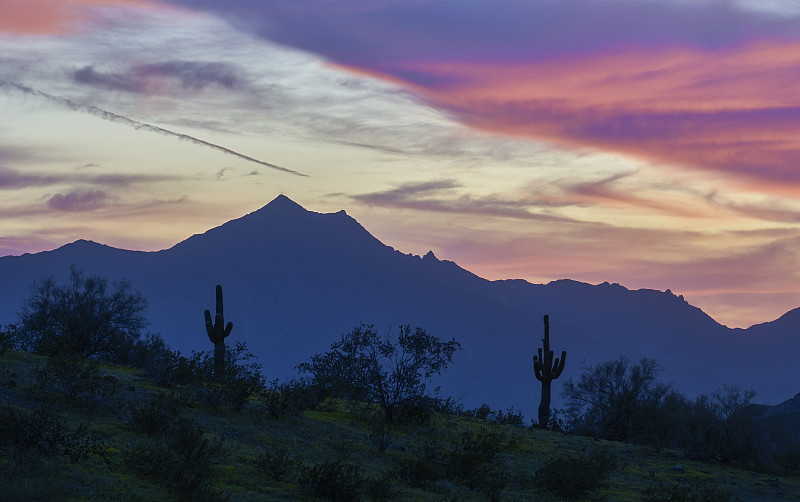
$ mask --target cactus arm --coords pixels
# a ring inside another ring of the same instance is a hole
[[[223,337],[225,337],[229,336],[232,330],[233,324],[232,326],[232,322],[228,322],[223,334]]]
[[[561,357],[560,359],[556,358],[553,368],[552,373],[552,378],[554,379],[558,378],[561,374],[564,368],[566,357],[566,351],[562,351]]]
[[[212,323],[210,311],[206,309],[204,313],[205,319],[206,330],[209,338],[212,343],[217,343],[216,340],[214,327]]]
[[[533,357],[534,366],[534,370],[535,376],[537,380],[541,381],[543,380],[542,369],[542,365],[537,356],[535,354]]]

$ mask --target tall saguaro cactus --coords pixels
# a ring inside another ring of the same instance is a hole
[[[557,379],[561,374],[564,368],[566,356],[566,351],[562,351],[561,358],[554,358],[554,352],[550,350],[549,335],[549,316],[545,315],[543,320],[544,322],[544,330],[543,347],[538,349],[538,355],[533,355],[534,370],[536,378],[542,382],[541,402],[538,409],[539,425],[544,428],[548,427],[550,412],[551,390],[552,380]]]
[[[216,285],[216,315],[212,324],[211,314],[209,310],[205,310],[205,322],[207,333],[211,342],[215,344],[214,365],[214,374],[217,379],[221,379],[224,372],[225,360],[225,346],[224,339],[232,332],[232,324],[230,321],[225,327],[223,311],[223,304],[222,285]]]

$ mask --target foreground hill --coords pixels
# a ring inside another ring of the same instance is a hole
[[[0,356],[0,475],[3,500],[33,500],[138,502],[152,500],[263,501],[326,500],[477,501],[510,500],[555,502],[567,496],[561,491],[586,479],[599,467],[606,473],[590,484],[589,499],[611,501],[712,500],[717,502],[787,500],[800,500],[800,479],[796,476],[783,476],[685,460],[678,452],[596,440],[440,413],[382,429],[371,408],[363,403],[327,400],[273,415],[275,394],[266,392],[248,401],[239,412],[214,401],[215,384],[162,387],[138,370],[113,366],[75,367],[61,361],[10,350]],[[568,459],[569,481],[558,483],[558,475],[547,477],[539,470],[560,460]]]
[[[441,382],[443,393],[463,399],[466,407],[473,408],[485,402],[498,409],[513,406],[533,416],[538,402],[538,384],[533,377],[531,358],[541,342],[543,314],[550,314],[552,347],[557,351],[568,350],[568,361],[562,379],[578,374],[580,366],[626,355],[632,358],[647,356],[657,359],[665,368],[664,378],[689,395],[712,391],[722,384],[736,384],[757,390],[756,402],[777,404],[800,391],[800,374],[796,370],[796,355],[800,350],[800,314],[790,313],[776,321],[744,330],[726,328],[670,291],[630,290],[615,284],[592,285],[563,279],[545,285],[516,280],[490,282],[430,253],[422,257],[402,253],[380,242],[344,212],[321,214],[307,211],[283,195],[259,210],[157,252],[127,251],[81,240],[52,251],[0,259],[0,323],[13,323],[33,281],[52,275],[65,280],[72,264],[87,273],[129,279],[149,300],[150,331],[160,332],[169,343],[184,352],[210,347],[204,331],[202,310],[214,308],[214,285],[224,285],[226,319],[234,322],[233,340],[244,340],[259,358],[268,376],[284,378],[294,374],[294,365],[327,348],[333,340],[362,322],[374,324],[382,330],[396,329],[400,323],[423,327],[442,338],[456,337],[464,347]],[[554,405],[559,406],[557,380]]]

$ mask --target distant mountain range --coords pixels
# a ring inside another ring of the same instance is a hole
[[[422,257],[399,252],[379,241],[343,211],[326,215],[308,211],[282,195],[260,209],[158,252],[127,251],[81,239],[52,251],[0,258],[0,324],[13,322],[34,281],[50,276],[65,280],[73,263],[88,274],[127,279],[149,299],[150,331],[160,332],[173,347],[184,351],[212,349],[204,330],[203,309],[214,309],[214,286],[223,284],[226,319],[235,323],[229,343],[244,339],[263,365],[265,376],[284,378],[294,375],[295,365],[328,348],[331,342],[363,321],[396,333],[398,324],[418,325],[443,338],[455,337],[464,346],[441,381],[442,394],[460,398],[469,409],[485,403],[500,409],[512,406],[534,417],[541,387],[533,376],[532,357],[541,342],[544,314],[550,315],[552,349],[568,351],[565,372],[554,384],[554,406],[560,406],[558,394],[564,379],[578,375],[581,367],[625,355],[634,359],[644,356],[655,358],[664,368],[663,379],[690,396],[713,391],[722,384],[734,384],[757,390],[756,402],[777,404],[800,392],[800,309],[792,310],[777,320],[744,329],[729,329],[669,291],[631,290],[616,284],[591,285],[570,280],[555,281],[545,285],[518,280],[487,281],[430,252]]]

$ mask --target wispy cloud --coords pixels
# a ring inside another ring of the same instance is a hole
[[[305,174],[248,156],[233,150],[186,134],[180,133],[142,122],[90,105],[76,102],[69,99],[52,95],[17,83],[0,81],[0,87],[5,86],[30,95],[38,96],[66,107],[72,110],[96,116],[102,119],[126,125],[138,130],[143,130],[177,138],[201,146],[207,147],[238,158],[293,175],[307,177]]]
[[[14,169],[0,167],[0,190],[7,189],[17,189],[31,187],[43,187],[64,184],[86,184],[109,187],[120,188],[138,184],[176,181],[184,178],[179,176],[169,175],[123,174],[89,174],[78,172],[27,173]]]
[[[350,198],[361,203],[372,206],[390,207],[442,213],[452,213],[464,215],[480,215],[488,217],[496,217],[543,221],[574,221],[568,218],[543,211],[535,212],[530,209],[543,208],[547,209],[557,205],[550,201],[535,199],[512,199],[496,196],[483,196],[459,195],[456,190],[463,185],[453,180],[437,180],[432,181],[402,184],[390,190],[361,194],[351,195]]]

